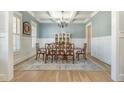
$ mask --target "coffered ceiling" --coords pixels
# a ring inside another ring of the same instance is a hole
[[[62,17],[66,22],[73,23],[84,23],[89,19],[91,18],[94,13],[96,13],[96,11],[30,11],[29,13],[35,17],[40,23],[54,23],[58,22]]]

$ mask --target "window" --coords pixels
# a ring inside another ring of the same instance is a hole
[[[13,16],[13,46],[14,52],[21,50],[20,49],[20,35],[21,25],[21,21],[19,17],[15,16]]]
[[[35,48],[37,36],[37,27],[36,23],[32,22],[32,48]]]

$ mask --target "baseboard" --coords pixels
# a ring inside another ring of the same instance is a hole
[[[19,64],[19,63],[28,59],[35,55],[35,53],[32,54],[27,56],[28,55],[24,55],[20,57],[17,59],[15,59],[15,61],[14,65]]]
[[[19,64],[23,62],[28,60],[33,57],[37,55],[33,55],[33,56],[27,58],[15,64],[14,65],[14,66]]]
[[[124,81],[124,74],[121,74],[118,79],[118,81]]]
[[[111,67],[111,65],[103,61],[96,57],[92,55],[89,56],[88,54],[88,58],[92,57],[100,62],[100,63],[105,64],[110,67]]]
[[[6,74],[0,74],[0,81],[9,81],[8,75]]]
[[[95,64],[98,65],[98,63],[97,63],[91,58],[87,56],[88,59]],[[99,66],[101,66],[100,63]]]
[[[104,63],[111,66],[112,65],[108,63],[110,63],[110,60],[106,60],[102,58],[100,58],[93,54],[91,54],[91,56]]]

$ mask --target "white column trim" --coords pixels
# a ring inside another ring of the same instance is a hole
[[[124,34],[123,33],[124,31],[120,31],[120,30],[120,26],[124,24],[122,23],[121,25],[120,22],[120,12],[112,12],[112,63],[111,72],[111,76],[112,80],[117,81],[124,81],[124,73],[122,72],[121,74],[122,69],[123,71],[123,65],[122,67],[123,62],[121,61],[124,59],[119,58],[123,56],[120,52],[124,50],[124,49],[121,49],[122,44],[123,45],[120,41],[120,40],[123,36],[124,39]],[[124,29],[121,29],[122,30],[124,30]]]
[[[90,26],[91,24],[91,31],[92,29],[91,34],[91,42],[92,40],[92,30],[93,32],[92,28],[92,22],[90,22],[86,24],[85,31],[86,32],[85,35],[86,36],[85,39],[87,44],[87,35],[88,33],[87,34],[88,26]]]
[[[91,56],[92,54],[92,40],[93,36],[92,33],[93,31],[92,26],[92,22],[90,22],[86,24],[85,31],[85,43],[89,43],[87,41],[88,30],[88,26],[91,26]]]

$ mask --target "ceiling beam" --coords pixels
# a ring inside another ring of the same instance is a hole
[[[94,11],[90,16],[90,17],[84,20],[84,23],[86,23],[92,19],[99,11]]]
[[[77,11],[73,11],[72,16],[71,14],[69,23],[71,23],[74,19],[78,12]]]
[[[85,21],[86,23],[88,19],[89,19],[97,13],[98,12],[93,11],[95,12],[90,14],[84,12],[83,14],[82,11],[72,11],[74,12],[69,11],[67,12],[66,12],[64,16],[64,20],[69,23],[73,23],[74,21],[74,23],[78,21],[82,22],[83,20],[85,24]],[[58,21],[59,20],[60,20],[59,16],[57,17],[56,15],[55,17],[51,15],[53,14],[50,13],[50,11],[44,11],[42,16],[42,12],[34,12],[36,13],[33,12],[35,16],[36,19],[41,22],[45,22],[45,20],[48,22],[53,23],[57,23]],[[29,13],[32,14],[32,11]],[[85,19],[87,20],[84,20]]]
[[[47,11],[47,13],[51,19],[49,19],[53,22],[57,22],[58,21],[54,18],[53,17],[50,12],[51,11]]]
[[[95,16],[99,11],[95,11],[91,14],[91,18]]]

